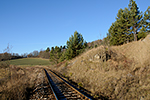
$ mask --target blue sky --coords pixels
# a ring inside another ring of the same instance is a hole
[[[75,31],[77,31],[83,35],[84,39],[88,42],[89,42],[106,37],[106,33],[107,33],[109,28],[114,21],[116,16],[119,9],[122,8],[128,7],[129,1],[130,0],[0,0],[0,53],[2,53],[5,48],[6,48],[8,44],[12,46],[11,52],[16,53],[22,54],[25,53],[29,53],[35,50],[44,50],[48,47],[56,46],[65,45],[70,36],[74,34]],[[144,12],[150,5],[150,0],[135,0],[137,4],[140,9],[140,11]]]

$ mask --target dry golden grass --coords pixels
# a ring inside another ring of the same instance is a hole
[[[0,80],[0,100],[24,100],[28,99],[29,90],[33,88],[35,84],[35,82],[37,78],[38,74],[42,72],[42,69],[30,67],[22,67],[14,66],[10,66],[9,71],[8,68],[7,67],[7,72],[8,70],[10,74],[8,75],[10,76],[6,75],[5,76],[4,78],[3,76],[3,80]],[[0,70],[4,70],[2,69],[0,69]]]
[[[120,46],[106,47],[102,46],[95,48],[92,49],[73,59],[69,61],[67,61],[67,67],[66,64],[63,64],[59,67],[54,67],[53,69],[68,77],[77,83],[80,83],[86,89],[92,92],[92,95],[98,99],[101,99],[97,97],[104,97],[109,99],[120,100],[120,99],[125,100],[132,100],[143,99],[147,100],[150,99],[150,78],[149,80],[150,74],[150,61],[149,63],[150,55],[150,35],[148,35],[143,41],[139,41],[130,43]],[[103,62],[94,58],[95,54],[101,54],[102,51],[110,51],[111,57],[112,58],[108,60]]]
[[[150,35],[148,35],[145,39],[141,41],[142,40],[135,42],[134,42],[120,46],[121,47],[115,47],[119,50],[122,51],[123,54],[127,56],[125,57],[131,58],[129,59],[134,59],[135,62],[142,65],[143,63],[144,65],[145,61],[149,60],[150,52]]]
[[[8,69],[2,68],[0,70],[0,79],[1,79],[8,75]]]

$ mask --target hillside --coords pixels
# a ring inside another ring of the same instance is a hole
[[[150,61],[149,63],[150,55],[150,35],[148,35],[144,40],[140,41],[133,42],[119,46],[114,46],[110,47],[102,46],[95,48],[92,49],[73,59],[58,67],[52,68],[55,70],[59,72],[70,79],[76,82],[81,86],[88,90],[89,91],[91,91],[91,95],[98,99],[103,98],[118,100],[123,99],[123,100],[128,99],[150,99],[150,87],[150,78],[149,80],[150,72]]]
[[[142,65],[148,61],[150,56],[150,35],[148,35],[145,39],[135,42],[130,43],[125,45],[123,45],[119,47],[118,47],[122,52],[124,55],[127,55],[125,56],[131,59],[134,59],[135,62]]]

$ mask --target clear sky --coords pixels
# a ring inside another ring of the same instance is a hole
[[[35,50],[41,51],[39,50],[43,49],[44,50],[48,47],[56,46],[65,45],[70,36],[74,34],[75,30],[82,34],[84,39],[88,42],[89,42],[106,37],[106,33],[107,33],[109,28],[114,21],[116,16],[119,9],[122,8],[128,7],[129,1],[130,0],[0,0],[0,53],[2,53],[5,48],[6,48],[8,44],[12,46],[11,52],[16,53],[22,54],[25,53],[29,53]],[[150,0],[135,0],[137,4],[140,9],[140,11],[144,12],[150,5]]]

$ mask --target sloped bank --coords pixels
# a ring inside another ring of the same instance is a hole
[[[67,64],[63,64],[59,67],[54,70],[56,70],[60,72],[64,75],[68,77],[82,87],[92,92],[92,95],[96,98],[103,96],[104,97],[108,97],[108,99],[120,100],[121,99],[150,99],[150,78],[149,80],[150,74],[150,63],[148,60],[150,57],[149,46],[150,48],[150,35],[148,35],[143,41],[139,41],[130,43],[120,46],[110,47],[106,47],[102,46],[97,48],[92,49],[86,52],[70,61],[67,62]],[[104,54],[107,50],[108,53],[110,58],[105,60],[106,59],[101,59]],[[141,57],[143,58],[141,61]]]

